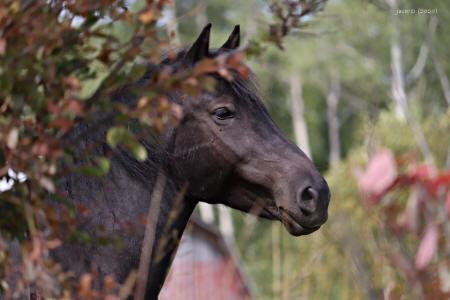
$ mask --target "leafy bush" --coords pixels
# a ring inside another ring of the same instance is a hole
[[[70,275],[48,258],[49,251],[71,239],[89,243],[89,238],[82,232],[75,231],[76,213],[83,213],[83,207],[75,207],[68,202],[58,184],[58,179],[73,170],[74,166],[68,145],[71,141],[68,137],[75,124],[81,120],[92,119],[113,110],[118,113],[118,125],[110,128],[106,135],[106,142],[112,147],[125,147],[139,160],[145,160],[148,154],[135,135],[124,127],[130,117],[152,131],[160,131],[168,124],[176,123],[182,113],[179,106],[169,101],[164,94],[176,88],[188,93],[197,93],[200,89],[214,89],[213,83],[206,74],[220,70],[220,74],[227,78],[229,67],[244,73],[248,70],[241,64],[242,52],[224,59],[206,59],[191,69],[173,73],[162,70],[153,78],[152,85],[143,87],[135,109],[110,101],[111,95],[117,88],[142,77],[149,63],[159,63],[163,53],[169,58],[175,55],[171,41],[175,34],[158,25],[163,15],[163,11],[172,1],[164,0],[154,1],[136,0],[130,7],[125,0],[88,1],[38,0],[5,0],[0,5],[0,176],[11,188],[0,193],[0,296],[17,298],[25,295],[31,285],[44,292],[44,296],[53,297],[115,298],[118,294],[123,299],[131,289],[129,281],[120,287],[111,277],[95,278],[95,274],[84,274],[75,285]],[[265,41],[274,42],[281,46],[281,41],[291,27],[300,25],[299,18],[320,8],[324,0],[310,0],[287,5],[276,2],[276,11],[280,18],[272,26],[272,32],[264,35]],[[109,158],[92,154],[84,166],[77,170],[91,176],[103,176],[109,172]],[[47,198],[62,204],[57,211],[48,205]],[[305,13],[300,16],[291,15],[301,5]],[[248,54],[256,54],[259,45],[247,49]],[[102,282],[102,290],[93,290],[94,282]],[[8,282],[14,282],[16,286],[8,286]]]
[[[1,287],[8,297],[19,297],[25,292],[27,284],[32,283],[48,296],[70,296],[72,288],[68,283],[69,274],[61,271],[59,266],[47,258],[49,251],[62,243],[61,237],[66,233],[68,239],[87,239],[83,234],[74,230],[75,220],[75,209],[70,205],[62,205],[59,212],[52,210],[44,199],[50,198],[65,204],[64,193],[58,189],[57,179],[68,170],[61,165],[70,166],[70,153],[65,145],[67,134],[78,120],[94,116],[100,111],[113,110],[113,104],[109,101],[111,92],[121,85],[142,76],[146,66],[139,66],[140,61],[155,61],[168,44],[166,38],[160,39],[156,25],[166,1],[148,2],[138,1],[131,7],[125,7],[125,1],[31,1],[9,0],[0,4],[0,97],[2,101],[0,107],[0,176],[14,184],[12,188],[0,194],[0,269]],[[119,128],[114,128],[108,135],[110,145],[121,144],[131,148],[137,159],[145,159],[145,150],[131,133],[123,135]],[[96,157],[80,170],[92,176],[101,176],[109,171],[108,157]],[[142,109],[140,117],[163,104],[155,93],[155,101]],[[98,293],[110,294],[118,291],[111,279],[105,278],[105,290]],[[79,293],[83,294],[89,284],[86,278],[81,278]],[[162,126],[164,121],[153,115],[154,127]],[[16,286],[8,286],[8,282],[15,282]]]

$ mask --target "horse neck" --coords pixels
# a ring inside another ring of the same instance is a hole
[[[98,226],[104,227],[113,234],[121,226],[119,222],[127,222],[138,223],[141,216],[147,215],[152,201],[152,193],[159,172],[165,174],[167,179],[160,205],[157,220],[149,220],[156,223],[151,262],[149,269],[149,281],[146,292],[148,299],[156,298],[167,274],[176,251],[180,238],[197,203],[179,196],[181,183],[175,181],[169,160],[163,144],[151,143],[145,145],[149,153],[149,160],[144,163],[136,161],[132,156],[124,152],[111,153],[110,148],[103,144],[91,151],[92,145],[103,141],[109,124],[104,123],[94,131],[89,124],[82,124],[78,131],[82,134],[89,132],[87,138],[72,146],[75,164],[79,166],[89,164],[90,158],[86,153],[110,157],[112,153],[110,172],[106,176],[99,178],[90,177],[76,172],[72,173],[62,181],[69,196],[75,203],[80,202],[89,208],[92,214],[83,217],[84,229],[96,236]],[[144,227],[138,225],[132,234],[120,234],[123,239],[134,240],[136,246],[141,244],[144,233]],[[122,274],[118,277],[126,276],[128,267],[112,262],[110,272]],[[140,245],[136,251],[140,253]],[[157,295],[150,298],[148,295]],[[93,256],[87,253],[88,257]]]
[[[168,215],[166,223],[163,229],[156,234],[155,242],[153,249],[152,261],[148,276],[149,280],[146,289],[146,299],[157,299],[160,291],[163,285],[177,250],[179,242],[197,202],[189,199],[185,199],[178,203],[174,203],[174,206]]]
[[[159,213],[156,221],[155,236],[146,292],[146,299],[156,299],[167,275],[183,232],[196,205],[196,201],[179,196],[180,188],[184,183],[175,180],[176,167],[170,165],[173,160],[168,156],[166,145],[159,143],[162,141],[161,136],[152,138],[145,144],[148,154],[149,160],[143,163],[135,160],[132,156],[125,152],[117,152],[112,156],[110,172],[102,178],[94,178],[73,172],[63,181],[70,198],[77,202],[85,202],[93,211],[93,217],[83,221],[84,228],[96,235],[95,229],[100,225],[104,227],[117,228],[116,220],[127,221],[137,223],[141,216],[145,216],[148,212],[157,175],[162,171],[167,177],[167,181],[161,201]],[[75,165],[84,166],[90,159],[86,157],[86,152],[92,155],[111,156],[110,149],[104,143],[106,132],[111,125],[110,121],[111,116],[107,114],[98,119],[94,124],[83,123],[79,125],[66,142],[73,146],[75,155]],[[123,235],[123,239],[127,240],[137,253],[139,253],[145,228],[138,226],[132,235]],[[128,275],[130,265],[125,265],[121,262],[105,261],[105,265],[111,265],[110,272],[123,277]],[[102,147],[95,147],[94,151],[88,150],[91,145],[101,143]],[[124,101],[130,97],[125,93],[117,98]],[[132,268],[138,267],[134,264],[139,262],[138,256],[131,265]],[[93,257],[88,252],[86,257]],[[78,261],[75,257],[74,264]]]

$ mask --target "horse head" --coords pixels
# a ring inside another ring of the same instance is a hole
[[[292,235],[305,235],[317,230],[327,219],[327,211],[331,193],[326,182],[309,158],[293,143],[287,139],[271,118],[266,108],[258,95],[251,79],[235,74],[233,80],[225,80],[216,75],[211,74],[216,80],[216,87],[213,92],[203,92],[195,96],[175,92],[169,97],[182,105],[184,114],[179,124],[170,136],[171,156],[179,178],[189,183],[188,198],[211,203],[221,203],[239,210],[253,213],[262,217],[281,221]],[[209,58],[239,50],[240,36],[239,26],[236,26],[226,42],[219,49],[210,49],[209,44],[211,24],[205,27],[191,47],[178,55],[177,61],[167,63],[189,68],[205,58]]]

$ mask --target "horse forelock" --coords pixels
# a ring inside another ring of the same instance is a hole
[[[245,77],[231,68],[232,80],[227,80],[218,74],[217,73],[209,74],[217,80],[218,84],[216,88],[216,92],[221,93],[226,93],[229,91],[233,92],[237,98],[236,101],[249,101],[254,104],[259,102],[259,86],[254,74],[249,68],[249,73]],[[182,62],[187,51],[187,47],[179,50],[173,50],[163,53],[159,64],[148,63],[147,70],[143,76],[132,85],[139,87],[148,84],[150,80],[156,76],[165,66],[169,66],[173,68],[173,73],[175,73],[181,69],[187,68]],[[220,55],[227,55],[235,50],[224,49],[218,48],[220,49],[210,49],[208,57],[215,58]],[[175,59],[169,57],[169,53],[174,51],[176,52]]]
[[[169,159],[170,155],[167,151],[166,146],[159,140],[152,135],[149,139],[145,139],[141,141],[149,154],[149,159],[143,162],[137,161],[131,154],[124,150],[118,152],[118,157],[127,171],[134,177],[139,180],[147,180],[149,176],[154,176],[154,169],[168,170],[170,162]],[[236,71],[231,70],[233,80],[227,80],[217,74],[210,74],[217,80],[216,93],[221,94],[232,94],[237,102],[241,101],[245,101],[252,107],[262,108],[265,114],[269,115],[261,102],[258,93],[258,85],[254,75],[251,71],[248,76],[244,77]],[[175,73],[178,66],[180,66],[187,49],[182,49],[177,52],[175,61],[168,58],[168,54],[163,55],[160,63],[156,64],[148,63],[146,73],[138,80],[129,86],[138,88],[146,85],[151,84],[151,80],[161,71],[164,66],[173,66]],[[124,89],[120,89],[113,98],[114,101],[130,105],[135,105],[137,99],[126,86]],[[214,57],[231,52],[230,50],[224,49],[212,49],[210,52],[210,57]],[[170,100],[180,104],[180,92],[176,92],[168,96]],[[167,128],[171,132],[177,132],[171,128]]]

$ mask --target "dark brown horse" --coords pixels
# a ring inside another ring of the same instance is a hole
[[[112,155],[110,172],[102,178],[93,178],[82,174],[74,173],[61,180],[71,202],[83,204],[87,209],[85,213],[79,216],[80,229],[88,233],[92,240],[91,244],[67,243],[55,251],[54,256],[62,265],[78,273],[89,272],[95,269],[100,275],[111,274],[122,282],[132,270],[138,268],[145,228],[139,221],[140,217],[146,215],[150,206],[155,183],[162,173],[166,179],[157,220],[149,220],[156,223],[156,236],[153,248],[145,299],[156,299],[165,279],[180,238],[191,214],[198,202],[220,203],[245,212],[253,212],[265,218],[281,221],[288,231],[295,236],[310,234],[316,230],[326,221],[330,194],[327,184],[312,163],[298,147],[287,139],[273,121],[257,94],[251,81],[238,75],[230,82],[211,74],[217,81],[215,92],[206,92],[194,97],[174,91],[167,97],[183,106],[183,118],[176,127],[167,129],[162,135],[148,133],[142,142],[148,150],[149,158],[144,162],[137,161],[126,151],[111,150],[104,141],[107,130],[114,125],[114,118],[109,118],[99,126],[86,121],[79,124],[71,136],[84,136],[72,145],[75,163],[82,165],[90,159],[90,155]],[[210,25],[207,25],[189,50],[179,52],[176,61],[164,60],[159,67],[166,65],[179,69],[190,68],[203,58],[212,57],[235,50],[239,45],[240,38],[238,25],[223,46],[214,50],[209,49]],[[125,88],[116,94],[113,100],[134,106],[137,96]],[[120,247],[96,242],[105,235],[113,235],[121,241]],[[146,84],[156,68],[151,67],[137,85]],[[188,186],[182,198],[177,196],[182,188]],[[94,151],[87,155],[89,149],[99,144]]]

